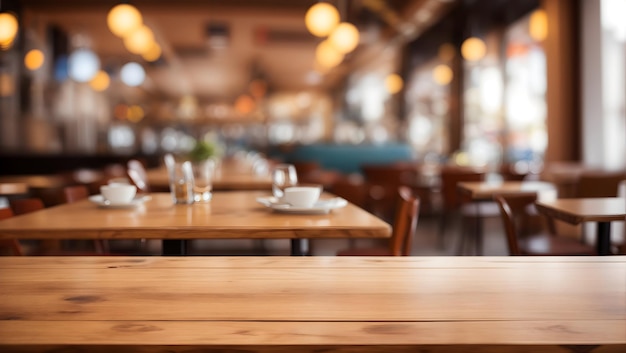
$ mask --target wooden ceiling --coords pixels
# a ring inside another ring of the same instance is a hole
[[[245,90],[252,79],[260,77],[267,81],[272,90],[290,90],[329,89],[342,77],[330,74],[320,75],[315,71],[314,52],[319,39],[308,33],[304,24],[304,14],[317,0],[130,0],[142,13],[145,22],[154,32],[164,51],[162,59],[155,63],[145,63],[150,81],[144,86],[154,94],[166,97],[178,97],[189,94],[212,101],[231,101]],[[106,27],[106,14],[119,0],[19,0],[18,2],[25,25],[41,28],[57,27],[67,34],[71,45],[82,38],[98,53],[105,68],[113,72],[127,61],[142,61],[141,57],[129,53],[124,47],[121,39],[114,36]],[[416,36],[419,31],[419,24],[435,21],[454,0],[338,0],[330,2],[337,6],[343,17],[356,25],[362,33],[367,31],[370,35],[362,35],[361,47],[368,45],[367,40],[388,39],[399,36]],[[211,25],[223,26],[228,29],[229,39],[226,48],[215,48],[210,45]],[[378,38],[372,38],[370,33],[375,33]],[[358,55],[358,49],[352,55]]]

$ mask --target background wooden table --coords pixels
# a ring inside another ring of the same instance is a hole
[[[272,352],[350,351],[401,352],[588,352],[586,345],[602,345],[602,352],[625,352],[626,345],[626,256],[616,257],[414,257],[392,258],[332,257],[7,257],[0,258],[0,352],[18,349],[22,352],[58,349],[99,352],[202,351],[219,352],[227,349]]]
[[[162,239],[174,241],[193,239],[292,239],[292,254],[300,256],[299,241],[314,238],[388,238],[392,234],[390,225],[355,205],[351,204],[327,214],[310,215],[306,214],[283,214],[272,212],[256,201],[257,197],[270,195],[269,191],[233,191],[229,192],[215,192],[212,200],[208,203],[197,203],[190,205],[174,205],[170,193],[151,193],[152,199],[137,208],[127,209],[103,209],[87,200],[48,208],[0,222],[0,239]],[[184,253],[184,244],[177,249],[169,249],[167,254]],[[335,195],[324,193],[321,198],[329,198]]]
[[[621,197],[615,197],[613,198],[578,198],[558,199],[550,201],[538,201],[536,204],[537,210],[547,216],[564,221],[571,224],[578,224],[582,222],[597,222],[597,242],[596,240],[597,251],[599,255],[609,255],[611,252],[610,248],[611,228],[610,230],[611,221],[624,221],[626,218],[626,199]]]

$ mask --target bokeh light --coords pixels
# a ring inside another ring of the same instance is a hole
[[[100,92],[105,90],[109,87],[110,83],[110,78],[109,76],[105,71],[99,70],[92,80],[89,83],[92,88],[93,89]]]
[[[146,76],[145,71],[141,65],[135,62],[129,62],[123,66],[120,73],[120,77],[122,81],[127,85],[133,87],[141,85],[144,81]]]
[[[68,71],[69,77],[78,82],[89,82],[96,74],[100,67],[100,62],[95,53],[88,49],[78,49],[71,54],[68,59]]]
[[[26,68],[32,71],[39,69],[43,64],[45,60],[45,57],[42,51],[37,49],[32,49],[25,55],[24,59],[24,63]]]
[[[310,33],[318,37],[324,37],[330,34],[333,29],[338,25],[340,17],[338,10],[331,4],[323,2],[319,2],[308,9],[305,15],[305,24]]]
[[[107,24],[112,33],[122,38],[142,25],[142,16],[137,8],[129,4],[119,4],[112,8],[107,15]]]

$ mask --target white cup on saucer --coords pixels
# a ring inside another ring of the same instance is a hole
[[[294,187],[289,187],[284,190],[284,195],[282,201],[287,203],[294,207],[311,208],[319,198],[321,193],[321,187],[317,186],[292,186]]]
[[[132,201],[136,194],[137,189],[135,185],[130,184],[118,183],[112,183],[100,186],[100,191],[105,201],[107,201],[111,204],[118,204],[116,205],[128,204]]]

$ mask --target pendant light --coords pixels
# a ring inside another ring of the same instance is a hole
[[[539,9],[534,11],[531,15],[529,19],[529,33],[530,37],[539,42],[540,42],[546,39],[548,34],[548,19],[545,10]]]
[[[0,12],[0,49],[5,49],[10,47],[15,39],[19,28],[19,24],[17,18],[14,14],[10,12]],[[1,5],[0,10],[1,11]]]
[[[477,37],[468,37],[462,44],[461,49],[461,53],[464,59],[468,61],[473,62],[477,61],[483,58],[486,54],[486,46],[485,42],[481,39]]]
[[[329,42],[340,52],[344,54],[351,52],[356,48],[359,43],[359,38],[360,38],[358,29],[352,24],[348,22],[342,22],[335,28],[328,38]]]
[[[107,16],[107,24],[112,33],[119,37],[124,37],[142,25],[143,21],[141,14],[137,8],[129,4],[118,4],[110,10]]]
[[[337,8],[330,4],[325,2],[319,2],[308,9],[305,15],[305,24],[310,33],[318,37],[324,37],[330,34],[337,25],[338,25],[340,17]]]

